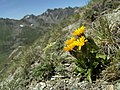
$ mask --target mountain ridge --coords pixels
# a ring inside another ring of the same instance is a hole
[[[60,20],[61,19],[56,20],[53,20],[54,14],[52,13],[54,13],[58,10],[60,10],[62,12],[67,12],[67,13],[62,15],[64,15],[64,18],[62,18],[63,21],[63,19],[68,18],[66,17],[70,15],[68,14],[72,15],[74,12],[74,8],[69,8],[71,9],[68,8],[62,9],[58,8],[60,9],[54,9],[56,10],[50,9],[42,14],[37,16],[36,16],[32,14],[33,15],[28,15],[24,16],[21,20],[10,19],[6,18],[8,19],[1,18],[0,21],[0,26],[2,26],[0,30],[3,28],[5,31],[6,29],[6,25],[9,29],[9,25],[11,28],[14,28],[14,32],[17,34],[21,33],[23,28],[26,27],[34,29],[37,27],[38,28],[42,28],[43,27],[44,28],[51,26],[51,24],[56,24],[58,20],[59,22]],[[45,14],[47,11],[48,13],[48,14],[46,17]],[[15,37],[14,35],[13,37]],[[67,10],[68,9],[70,10]],[[70,12],[72,13],[69,13]]]

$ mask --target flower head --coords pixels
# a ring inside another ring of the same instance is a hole
[[[72,43],[71,44],[66,46],[65,48],[64,46],[64,51],[69,51],[74,50],[72,49],[76,46],[74,45],[76,44]]]
[[[85,26],[83,26],[79,28],[73,32],[73,36],[79,36],[84,32]]]
[[[71,37],[70,39],[65,42],[66,45],[68,45],[64,47],[64,51],[69,51],[73,50],[73,49],[75,46],[74,41],[77,39],[75,37]]]
[[[76,40],[75,37],[72,37],[64,43],[67,45],[70,45],[72,43]]]
[[[81,36],[78,40],[77,38],[77,42],[78,50],[81,50],[81,48],[85,43],[86,42],[88,41],[84,39],[86,38],[83,36]]]
[[[72,51],[72,50],[77,50],[74,47],[78,47],[78,50],[81,50],[81,48],[85,43],[88,40],[85,40],[85,37],[82,35],[84,31],[85,28],[85,26],[83,26],[79,28],[73,32],[73,35],[75,35],[70,38],[69,40],[66,40],[66,42],[65,42],[66,46],[64,47],[64,49],[63,49],[64,51]],[[76,36],[74,37],[74,36]],[[77,39],[78,38],[78,39]]]

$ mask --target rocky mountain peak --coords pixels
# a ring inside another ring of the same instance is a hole
[[[56,23],[66,18],[71,15],[73,15],[76,9],[77,9],[79,8],[74,8],[68,7],[66,8],[62,9],[64,8],[47,9],[43,14],[42,12],[42,14],[37,16],[33,15],[34,14],[24,16],[21,20],[23,20],[29,23],[31,23],[35,24],[40,23],[37,25],[40,25],[42,23],[51,23],[49,24],[54,23]]]

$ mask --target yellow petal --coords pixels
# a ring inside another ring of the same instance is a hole
[[[64,43],[67,45],[70,45],[72,43],[76,40],[75,37],[72,37]]]

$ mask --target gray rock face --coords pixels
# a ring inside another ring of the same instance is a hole
[[[36,16],[32,14],[33,15],[27,15],[21,20],[24,20],[29,23],[32,23],[37,26],[40,25],[47,25],[56,23],[68,17],[69,16],[74,14],[75,10],[79,9],[78,8],[74,8],[68,7],[70,8],[61,9],[63,8],[53,9],[48,9],[47,11],[40,15]]]

